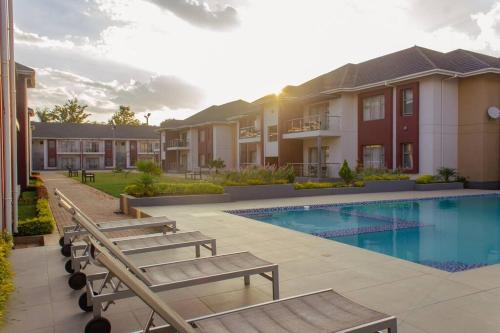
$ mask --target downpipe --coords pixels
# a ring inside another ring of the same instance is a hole
[[[12,159],[12,180],[13,198],[12,205],[13,219],[12,224],[13,232],[17,234],[18,214],[18,207],[17,203],[19,198],[18,173],[18,161],[17,138],[17,130],[16,123],[17,125],[16,88],[16,73],[14,51],[14,40],[13,17],[13,9],[12,0],[8,0],[9,26],[9,39],[11,43],[10,46],[10,71],[9,75],[10,93],[11,121],[11,135],[12,141],[11,140]],[[21,126],[25,124],[20,124]]]

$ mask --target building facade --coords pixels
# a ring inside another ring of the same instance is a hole
[[[454,168],[475,187],[500,188],[500,119],[493,119],[486,113],[490,107],[500,107],[500,59],[464,50],[443,53],[416,46],[358,64],[348,64],[297,86],[286,86],[280,95],[269,95],[234,110],[223,119],[218,115],[217,121],[224,121],[226,137],[217,141],[217,131],[213,126],[207,141],[212,152],[220,149],[236,153],[224,155],[228,168],[241,168],[252,165],[292,165],[300,176],[319,178],[336,178],[341,164],[346,159],[352,167],[397,170],[411,174],[435,174],[440,167]],[[208,154],[199,160],[200,153],[186,148],[180,155],[182,160],[193,161],[182,165],[189,170],[201,166],[216,155]],[[163,138],[167,138],[180,128],[185,128],[187,132],[196,127],[196,115],[183,121],[176,121],[161,131]],[[210,122],[210,109],[215,116],[218,105],[201,112],[205,122]]]
[[[138,160],[152,160],[159,163],[160,157],[160,149],[159,136],[155,127],[147,126],[83,124],[33,122],[32,147],[32,164],[33,170],[62,170],[70,168],[75,169],[85,169],[89,170],[123,168],[121,169],[134,168]]]

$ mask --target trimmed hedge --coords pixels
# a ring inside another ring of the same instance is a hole
[[[5,315],[5,307],[10,295],[14,291],[13,278],[13,274],[10,262],[9,263],[8,257],[13,245],[11,236],[5,233],[3,233],[0,238],[0,322],[3,322]]]
[[[135,185],[137,184],[130,185],[125,188],[125,192],[130,195],[137,197],[152,196],[164,196],[187,195],[216,194],[220,194],[224,193],[224,189],[222,186],[211,183],[158,183],[160,184],[155,184],[152,190],[146,193],[141,186]]]
[[[438,181],[435,176],[431,175],[423,175],[416,178],[416,183],[419,184],[427,184],[431,183],[438,182]]]
[[[343,182],[315,182],[295,183],[294,186],[295,190],[310,189],[332,188],[353,187],[362,187],[364,186],[364,182],[360,181],[355,181],[352,186]]]
[[[363,182],[364,181],[368,181],[393,180],[408,180],[411,178],[407,175],[397,174],[383,173],[385,174],[371,175],[367,175],[362,177]]]
[[[28,236],[48,234],[52,233],[55,224],[48,200],[43,198],[38,200],[36,207],[37,213],[37,217],[20,221],[18,223],[18,236]]]

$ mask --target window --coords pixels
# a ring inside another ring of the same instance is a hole
[[[206,131],[204,130],[199,130],[199,142],[205,142],[206,138]]]
[[[385,95],[378,95],[376,96],[368,97],[363,99],[363,120],[366,121],[384,119],[385,109]]]
[[[406,88],[408,89],[403,89],[402,94],[402,115],[405,116],[412,116],[413,114],[413,90],[410,88]]]
[[[76,162],[76,158],[70,157],[61,157],[60,160],[60,168],[63,169],[67,169],[69,168],[74,169],[78,167]]]
[[[98,169],[99,167],[99,158],[86,158],[86,164],[85,162],[86,169]]]
[[[100,150],[100,142],[98,141],[87,141],[86,143],[85,141],[84,152],[91,153],[98,153]]]
[[[199,165],[200,167],[204,167],[206,164],[206,158],[204,154],[200,154],[199,157]]]
[[[380,169],[385,168],[385,162],[384,147],[381,145],[370,145],[368,146],[363,146],[363,166],[366,168]]]
[[[79,142],[74,140],[60,140],[62,141],[58,141],[58,151],[62,153],[80,152],[79,146]]]
[[[412,144],[406,143],[402,145],[402,168],[405,169],[413,169],[413,151]]]
[[[151,142],[140,142],[139,149],[140,152],[143,153],[153,153],[153,143]]]
[[[268,126],[268,142],[276,142],[278,138],[277,127],[278,126],[274,125],[272,126]]]

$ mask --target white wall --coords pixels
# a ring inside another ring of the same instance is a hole
[[[264,153],[265,157],[274,157],[278,156],[278,141],[272,142],[268,142],[268,126],[278,126],[278,107],[276,103],[271,104],[266,104],[264,107],[264,117],[263,115],[264,128],[263,132],[264,138]]]
[[[332,101],[330,109],[330,114],[342,115],[341,127],[340,148],[336,154],[340,155],[339,159],[342,163],[344,159],[348,161],[349,165],[353,168],[357,165],[358,155],[358,124],[357,101],[357,95],[353,94],[343,94],[341,97]]]
[[[419,109],[419,160],[420,174],[435,174],[437,169],[442,166],[457,168],[458,132],[458,83],[456,79],[442,81],[440,78],[431,78],[420,81]]]
[[[232,126],[228,125],[213,125],[213,159],[221,158],[226,163],[226,168],[231,169],[235,168],[236,164],[233,158],[234,154],[235,146],[234,148],[235,139],[233,136]]]
[[[187,136],[189,143],[188,164],[187,168],[189,169],[187,170],[193,170],[199,167],[198,162],[198,131],[196,128],[192,128],[188,130],[188,132]]]
[[[164,131],[162,131],[160,135],[160,151],[161,159],[162,161],[166,159],[166,154],[165,150],[167,146],[166,143],[166,132]]]

